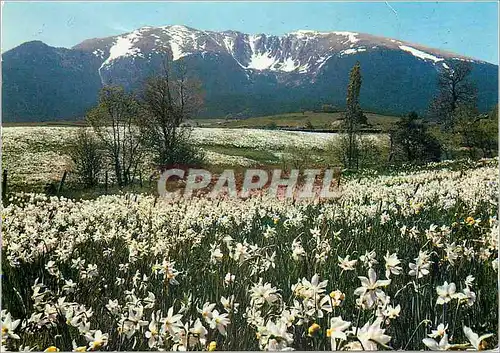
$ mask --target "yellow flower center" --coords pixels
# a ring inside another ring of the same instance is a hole
[[[308,331],[309,335],[313,335],[314,334],[318,331],[320,330],[320,326],[316,323],[314,323],[309,327]]]
[[[217,347],[217,346],[215,341],[211,341],[208,348],[209,351],[215,351]]]

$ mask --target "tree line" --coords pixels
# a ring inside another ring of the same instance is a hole
[[[477,107],[477,90],[469,78],[473,67],[469,61],[453,60],[446,63],[439,68],[438,80],[437,84],[438,90],[436,95],[430,103],[426,119],[419,117],[416,112],[410,112],[399,120],[388,132],[390,144],[387,164],[403,163],[420,164],[429,162],[466,156],[474,159],[492,157],[498,155],[498,104],[489,114],[481,114]],[[367,124],[367,119],[360,107],[359,100],[362,82],[361,69],[358,61],[351,70],[347,89],[346,102],[346,111],[342,127],[343,133],[339,148],[344,167],[348,169],[359,169],[362,165],[365,156],[373,146],[364,142],[361,133],[361,128]]]
[[[145,162],[159,166],[171,166],[177,164],[199,166],[203,160],[203,152],[190,142],[191,129],[183,124],[200,110],[204,101],[200,82],[189,74],[181,59],[175,67],[165,58],[160,72],[144,81],[142,87],[134,92],[127,92],[121,86],[107,85],[101,89],[98,102],[86,115],[87,128],[81,128],[70,151],[76,173],[87,188],[97,185],[104,171],[111,172],[114,180],[119,187],[127,186],[136,178]],[[411,111],[391,127],[388,132],[390,145],[386,164],[410,163],[419,164],[466,155],[471,158],[493,157],[498,154],[498,116],[497,107],[488,114],[481,114],[477,108],[477,92],[469,77],[473,66],[467,61],[452,60],[439,68],[436,97],[430,103],[426,120]],[[346,97],[346,109],[341,130],[341,140],[336,152],[345,169],[354,170],[368,166],[372,155],[378,153],[378,146],[363,138],[361,129],[366,129],[368,122],[359,102],[362,84],[361,66],[358,61],[350,71]]]
[[[175,67],[165,58],[160,73],[145,80],[141,88],[134,92],[127,92],[122,86],[108,85],[101,89],[97,104],[85,115],[86,127],[80,129],[70,151],[74,170],[85,186],[90,187],[97,185],[104,171],[110,170],[118,187],[128,186],[137,176],[142,165],[148,160],[158,166],[167,166],[177,164],[199,164],[203,159],[203,153],[188,141],[192,130],[183,124],[187,119],[192,118],[201,107],[203,102],[203,95],[199,81],[189,75],[182,61],[178,61]]]

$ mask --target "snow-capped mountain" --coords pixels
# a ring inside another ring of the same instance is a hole
[[[301,30],[280,36],[268,36],[264,34],[251,35],[235,31],[216,32],[199,30],[179,25],[158,27],[144,27],[123,35],[109,38],[87,40],[72,48],[90,51],[103,61],[99,71],[105,70],[117,60],[124,58],[150,58],[157,53],[168,52],[174,61],[190,55],[212,53],[230,55],[241,68],[259,71],[308,73],[317,72],[333,55],[340,57],[382,48],[406,51],[421,60],[437,63],[449,59],[473,60],[458,55],[413,45],[401,41],[352,32],[322,32]]]
[[[160,27],[145,27],[117,36],[86,40],[70,49],[53,48],[38,42],[26,43],[4,54],[4,106],[7,110],[4,118],[15,120],[41,116],[59,118],[69,115],[78,116],[94,101],[101,84],[121,84],[131,89],[138,88],[144,78],[155,73],[166,54],[176,64],[181,58],[191,73],[201,79],[206,93],[207,108],[204,114],[213,116],[231,114],[252,115],[315,107],[322,103],[343,104],[349,68],[357,61],[361,62],[363,77],[362,101],[370,109],[400,112],[411,110],[424,110],[436,87],[435,81],[438,70],[447,67],[448,60],[469,60],[475,67],[473,74],[480,86],[480,104],[485,109],[497,102],[497,66],[467,57],[402,41],[360,33],[340,31],[322,32],[301,30],[280,36],[242,33],[237,31],[206,31],[178,25]],[[33,94],[34,88],[40,98],[52,91],[59,99],[45,105],[26,95]],[[81,93],[79,99],[57,89],[61,82],[50,82],[59,75],[73,91]],[[73,101],[73,110],[64,105],[68,99]],[[5,89],[10,93],[6,98]]]

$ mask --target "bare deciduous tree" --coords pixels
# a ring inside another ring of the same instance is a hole
[[[171,63],[166,58],[163,63],[162,74],[146,80],[142,94],[141,101],[144,109],[144,113],[141,123],[141,129],[145,140],[153,153],[155,162],[161,165],[179,163],[193,163],[197,158],[198,153],[188,142],[191,130],[187,127],[180,125],[188,119],[194,116],[201,106],[203,101],[201,91],[201,87],[198,81],[188,76],[186,66],[181,62],[177,62],[177,70],[173,72]]]
[[[141,135],[138,128],[138,122],[141,115],[141,109],[136,99],[130,94],[125,92],[122,87],[114,86],[107,86],[102,88],[99,97],[98,105],[87,114],[87,120],[102,143],[111,160],[114,169],[116,180],[119,186],[124,186],[131,182],[137,170],[138,164],[142,157],[142,146]]]
[[[445,130],[451,130],[455,123],[457,109],[469,108],[474,110],[476,103],[476,90],[473,84],[469,81],[469,76],[472,70],[472,66],[470,62],[453,60],[446,63],[447,66],[442,68],[439,74],[438,81],[439,91],[437,95],[430,104],[430,114],[439,121],[443,123]]]

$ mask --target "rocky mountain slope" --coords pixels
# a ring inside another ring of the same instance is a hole
[[[472,77],[478,88],[480,109],[486,110],[496,104],[498,95],[498,67],[492,64],[455,54],[393,39],[352,32],[334,32],[298,31],[279,36],[251,35],[235,31],[214,32],[175,25],[159,27],[144,27],[119,36],[86,40],[70,49],[50,47],[40,42],[28,42],[3,54],[3,121],[32,121],[77,118],[82,117],[87,109],[95,103],[99,89],[104,84],[120,84],[130,89],[138,89],[145,78],[158,72],[166,54],[176,65],[182,59],[190,74],[201,80],[205,94],[204,116],[249,116],[317,108],[322,104],[344,105],[349,70],[356,61],[360,61],[363,75],[361,102],[365,109],[400,114],[413,110],[424,113],[429,101],[435,92],[437,73],[451,60],[467,60],[473,63]]]

